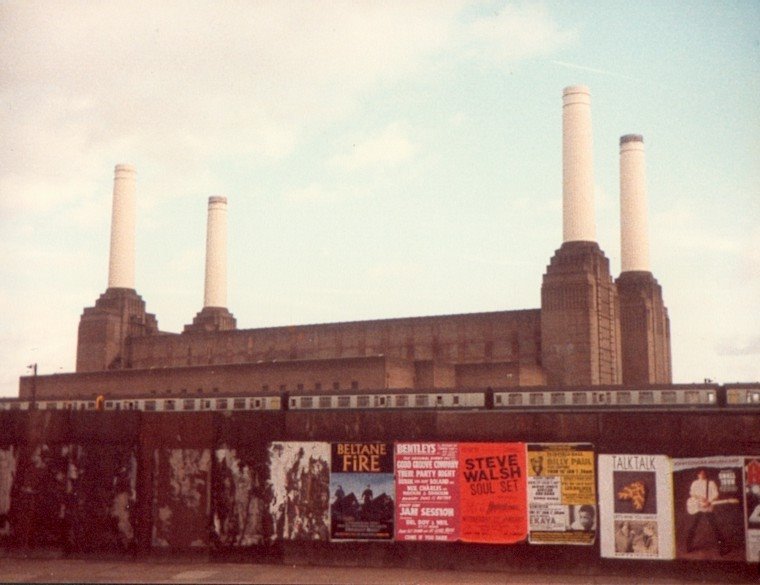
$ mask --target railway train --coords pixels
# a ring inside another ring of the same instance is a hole
[[[746,409],[760,413],[760,383],[719,385],[706,383],[674,385],[627,387],[613,386],[577,387],[525,387],[453,389],[396,389],[333,391],[320,390],[255,394],[229,393],[200,396],[132,397],[101,396],[84,399],[43,399],[34,401],[18,399],[0,399],[0,411],[27,410],[59,410],[112,411],[134,410],[149,412],[320,410],[341,409],[439,409],[521,411],[612,410]]]

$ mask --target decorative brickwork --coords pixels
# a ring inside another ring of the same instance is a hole
[[[670,327],[667,309],[664,305],[661,286],[649,271],[629,271],[621,274],[616,282],[620,303],[620,318],[622,341],[622,370],[623,384],[672,383],[670,344]]]
[[[80,320],[78,335],[76,372],[85,372],[127,368],[131,367],[128,357],[127,347],[129,338],[149,336],[159,333],[155,315],[145,312],[145,303],[134,289],[118,288],[109,288],[99,298],[93,307],[85,308]]]
[[[543,279],[541,318],[542,361],[548,384],[575,385],[617,384],[621,382],[619,307],[617,292],[609,272],[609,262],[596,242],[577,241],[564,243],[551,260]]]

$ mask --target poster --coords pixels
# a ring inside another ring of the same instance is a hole
[[[460,443],[458,474],[460,493],[460,539],[465,542],[500,543],[513,543],[526,540],[528,532],[528,521],[526,492],[525,443]]]
[[[607,558],[656,559],[670,560],[674,558],[673,507],[673,495],[670,459],[663,455],[599,455],[599,484],[601,547],[601,556]]]
[[[207,528],[210,511],[210,488],[211,454],[210,449],[179,449],[161,448],[154,451],[153,519],[152,546],[179,549],[191,547],[203,547],[208,545],[208,533]]]
[[[249,452],[232,449],[224,445],[215,450],[213,482],[213,542],[216,547],[232,547],[261,545],[271,541],[273,528],[269,511],[269,502],[271,498],[271,491],[267,489],[268,469]]]
[[[528,469],[528,493],[530,544],[566,544],[589,545],[594,543],[597,527],[596,496],[593,446],[589,444],[537,444],[531,443],[527,445]]]
[[[397,505],[396,518],[396,541],[456,541],[459,537],[459,487],[457,479],[458,457],[458,445],[454,443],[397,443],[395,456]]]
[[[329,540],[329,506],[330,444],[321,442],[272,442],[269,447],[268,452],[270,477],[266,489],[271,496],[269,500],[269,509],[273,530],[273,538],[284,540]]]
[[[330,478],[330,492],[332,496],[330,508],[331,524],[331,535],[333,540],[392,540],[394,536],[395,490],[392,443],[358,442],[341,442],[332,444],[332,464]]]
[[[4,448],[0,448],[0,545],[11,538],[12,533],[11,512],[12,493],[16,474],[17,461],[18,457],[17,450],[12,444]]]
[[[673,482],[676,542],[676,555],[677,559],[704,560],[746,561],[743,475],[744,457],[706,457],[706,458],[673,459]]]
[[[748,458],[744,460],[744,470],[746,533],[746,558],[747,562],[754,563],[760,562],[760,458]]]

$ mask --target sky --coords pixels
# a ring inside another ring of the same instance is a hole
[[[207,201],[214,194],[228,197],[228,306],[242,328],[539,308],[542,277],[562,238],[561,116],[563,87],[582,83],[591,89],[597,238],[615,277],[620,272],[619,137],[633,132],[645,136],[651,267],[670,313],[674,382],[760,381],[760,3],[748,1],[593,2],[327,1],[0,1],[0,396],[18,395],[18,379],[36,362],[40,375],[74,371],[79,317],[107,288],[113,166],[126,162],[137,167],[136,288],[164,331],[179,332],[202,309]]]

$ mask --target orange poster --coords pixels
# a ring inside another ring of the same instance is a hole
[[[465,542],[498,543],[513,543],[526,540],[528,532],[526,464],[525,443],[460,443],[458,476],[460,490],[461,540]]]

